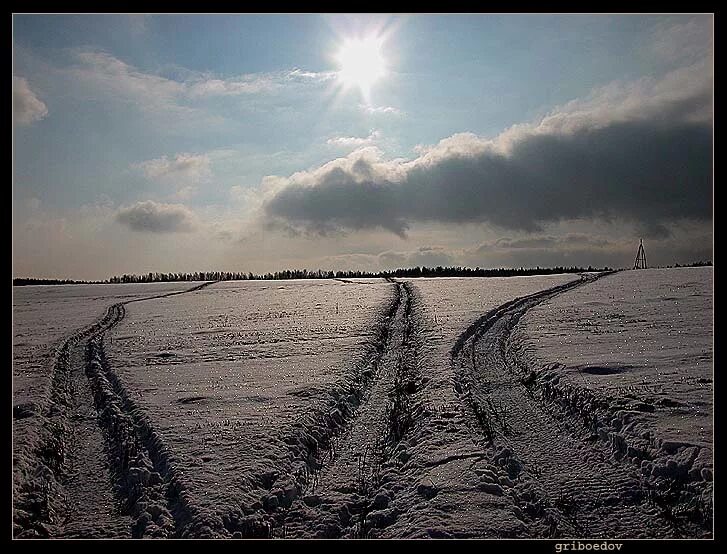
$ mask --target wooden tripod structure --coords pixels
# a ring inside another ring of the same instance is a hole
[[[634,264],[633,269],[647,269],[647,262],[643,245],[643,240],[641,239]]]

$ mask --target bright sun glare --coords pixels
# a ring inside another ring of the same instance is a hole
[[[386,70],[385,63],[381,51],[382,39],[372,36],[363,38],[357,39],[349,39],[344,42],[337,56],[337,60],[340,66],[339,77],[345,86],[357,86],[367,100],[372,85],[384,75]]]

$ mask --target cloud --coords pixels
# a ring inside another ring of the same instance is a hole
[[[288,81],[295,82],[316,82],[318,83],[330,81],[337,78],[337,72],[330,71],[324,72],[314,72],[301,70],[300,68],[294,68],[293,70],[285,72],[281,75]]]
[[[517,250],[521,249],[542,250],[551,250],[555,249],[560,250],[578,248],[608,248],[615,244],[611,241],[602,237],[584,234],[585,233],[567,233],[562,235],[530,235],[524,238],[518,238],[502,237],[490,242],[481,244],[478,248],[481,250],[490,250],[494,249],[505,250]]]
[[[378,130],[372,130],[367,137],[349,137],[341,136],[329,138],[326,142],[328,145],[343,148],[358,148],[372,145],[382,136]]]
[[[279,181],[263,202],[264,217],[314,232],[349,231],[382,228],[404,237],[411,223],[488,223],[504,229],[537,232],[545,223],[582,218],[622,219],[637,222],[656,233],[677,218],[708,220],[712,213],[712,66],[701,63],[671,72],[659,80],[649,78],[630,83],[614,83],[555,110],[538,122],[513,126],[491,140],[469,133],[455,134],[430,147],[421,148],[414,160],[385,160],[375,147],[362,148],[310,171],[299,172]]]
[[[462,250],[459,258],[465,265],[485,267],[525,267],[562,265],[628,267],[633,263],[639,242],[633,228],[623,224],[614,229],[617,236],[602,234],[608,232],[608,228],[597,224],[592,226],[601,229],[592,235],[565,232],[561,235],[538,235],[519,238],[503,238],[490,240]],[[677,232],[668,237],[656,238],[644,241],[647,257],[651,265],[681,263],[703,259],[713,259],[711,225],[707,223],[688,223],[680,222],[675,225]]]
[[[390,106],[374,106],[366,104],[359,104],[360,109],[369,114],[384,114],[400,116],[403,115],[403,112],[397,108]]]
[[[47,107],[36,95],[30,88],[28,82],[25,78],[13,76],[13,110],[15,122],[24,125],[29,125],[46,117],[48,113]]]
[[[596,237],[580,233],[571,233],[559,236],[548,235],[532,236],[515,239],[507,237],[503,237],[489,243],[484,243],[477,248],[480,250],[490,250],[494,248],[505,250],[520,249],[538,249],[542,250],[555,249],[561,250],[571,248],[605,248],[612,245],[611,241],[600,237]]]
[[[211,177],[210,160],[209,156],[202,154],[179,153],[171,159],[166,156],[149,160],[131,166],[141,171],[147,179],[162,182],[174,182],[180,184],[192,184],[206,181]]]
[[[219,241],[227,243],[231,242],[239,238],[240,232],[240,227],[234,223],[236,222],[224,221],[211,221],[206,225],[205,230],[206,235],[213,241]]]
[[[405,251],[398,251],[388,250],[375,254],[359,252],[325,256],[316,260],[316,267],[335,269],[357,269],[369,271],[374,269],[391,270],[400,268],[450,266],[456,263],[456,255],[439,246],[421,246],[415,250]]]
[[[185,104],[213,97],[251,95],[271,92],[282,87],[321,83],[331,79],[330,72],[321,73],[305,71],[298,69],[224,77],[177,67],[175,79],[156,73],[143,71],[127,63],[107,52],[92,50],[82,50],[75,53],[78,64],[69,69],[72,76],[77,79],[90,84],[113,95],[117,98],[132,101],[143,109],[191,110]]]
[[[164,77],[144,72],[103,51],[81,51],[76,53],[76,57],[80,64],[70,70],[72,75],[78,79],[92,84],[113,94],[119,98],[129,100],[144,100],[140,107],[149,107],[170,106],[175,103],[175,98],[184,92],[185,88],[184,84]]]
[[[68,222],[66,218],[31,218],[26,221],[24,225],[24,230],[26,233],[49,237],[69,237]]]
[[[196,98],[210,96],[232,96],[248,94],[255,94],[271,90],[275,88],[276,84],[275,80],[269,75],[251,75],[240,78],[228,80],[217,78],[203,78],[190,82],[186,83],[186,89],[185,93],[192,98]]]
[[[142,232],[163,233],[186,232],[192,231],[195,227],[196,217],[188,208],[180,204],[167,204],[150,201],[143,201],[128,207],[123,207],[118,210],[115,217],[116,221],[125,225],[134,231]]]
[[[177,190],[173,195],[173,199],[183,201],[187,201],[197,194],[198,190],[196,187],[189,185],[191,186],[185,186]]]
[[[402,268],[407,265],[407,256],[405,253],[389,251],[379,253],[378,259],[379,265],[384,268],[389,269]]]
[[[413,266],[426,266],[430,267],[435,266],[445,266],[454,264],[454,256],[440,247],[432,247],[424,246],[409,254],[408,259],[408,263]]]

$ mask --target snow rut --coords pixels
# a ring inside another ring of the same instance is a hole
[[[409,284],[396,282],[396,298],[389,313],[376,362],[364,371],[370,374],[369,385],[347,411],[347,421],[329,444],[316,477],[303,492],[278,518],[272,535],[290,537],[358,538],[366,536],[369,525],[368,519],[377,517],[380,509],[388,507],[388,498],[378,490],[385,477],[386,461],[394,455],[396,446],[412,426],[420,409],[415,399],[415,393],[418,387],[415,348],[415,328],[412,321],[412,293]]]
[[[677,522],[669,510],[655,502],[649,484],[635,467],[623,463],[594,438],[593,430],[585,428],[582,421],[565,412],[555,412],[535,393],[536,377],[533,373],[515,371],[508,340],[513,327],[527,310],[553,296],[599,277],[585,276],[580,280],[512,301],[485,315],[462,335],[452,351],[452,362],[455,373],[455,386],[487,448],[489,461],[507,472],[510,480],[503,488],[513,501],[515,515],[525,523],[528,535],[546,537],[681,537],[686,531],[694,537],[694,529],[685,530],[683,522]]]
[[[61,345],[53,368],[48,406],[41,419],[37,443],[33,446],[35,467],[23,468],[21,480],[14,493],[14,536],[18,538],[51,537],[115,537],[170,536],[179,524],[175,519],[185,515],[178,500],[180,490],[165,456],[166,451],[149,423],[128,398],[120,382],[106,362],[103,347],[103,336],[124,318],[126,304],[196,291],[213,283],[206,282],[186,290],[132,300],[112,305],[103,317],[90,326],[73,334]]]

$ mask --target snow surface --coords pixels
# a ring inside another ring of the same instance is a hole
[[[422,323],[423,343],[419,354],[421,366],[429,379],[428,390],[435,402],[455,402],[450,365],[450,352],[459,336],[473,323],[485,313],[513,299],[578,279],[578,274],[563,275],[508,277],[466,278],[422,278],[409,281],[417,292],[415,308]]]
[[[485,313],[513,299],[578,279],[577,275],[563,275],[496,278],[424,278],[409,280],[414,290],[413,312],[418,323],[418,365],[422,381],[425,410],[430,414],[398,447],[398,463],[389,467],[389,494],[395,497],[391,506],[402,515],[381,531],[374,529],[370,536],[395,537],[472,537],[506,537],[527,536],[525,524],[515,515],[513,499],[504,495],[497,480],[507,477],[494,472],[482,446],[470,428],[455,386],[450,352],[459,336]],[[483,475],[492,475],[491,482],[483,483]]]
[[[87,326],[102,316],[109,305],[117,302],[183,290],[196,284],[188,282],[133,284],[47,285],[13,287],[13,404],[42,401],[47,393],[51,368],[58,344],[76,330]]]
[[[177,283],[125,284],[46,285],[13,287],[13,405],[21,407],[22,414],[15,415],[13,425],[13,449],[16,456],[34,440],[38,421],[30,415],[44,412],[48,404],[54,364],[59,348],[65,339],[76,331],[88,326],[102,317],[107,307],[114,303],[184,290],[196,284],[188,282]]]
[[[422,537],[682,536],[641,488],[656,482],[658,495],[681,494],[671,505],[708,517],[704,507],[711,503],[712,458],[713,300],[711,267],[623,272],[583,281],[571,290],[527,296],[581,279],[578,275],[484,278],[359,279],[222,282],[181,294],[115,306],[104,325],[74,346],[70,354],[71,402],[65,416],[71,433],[86,433],[84,441],[72,441],[68,459],[75,470],[62,480],[72,509],[56,536],[157,536]],[[54,359],[65,338],[99,320],[111,304],[190,289],[192,283],[31,287],[14,290],[14,402],[47,404]],[[15,450],[36,417],[15,417]],[[114,504],[119,493],[131,499],[131,508],[122,514]],[[580,420],[592,410],[597,420],[592,432]],[[499,416],[496,441],[487,438],[487,427]],[[684,480],[684,487],[672,489],[665,477]],[[95,428],[93,403],[103,408]],[[692,500],[702,494],[698,512]]]
[[[713,268],[704,267],[623,271],[555,297],[528,311],[514,331],[512,340],[526,365],[558,379],[561,385],[588,390],[608,402],[623,422],[622,434],[649,437],[651,446],[669,455],[682,446],[697,446],[700,450],[694,471],[712,467],[713,423]]]
[[[83,346],[78,352],[76,336],[101,321],[110,305],[173,293],[188,289],[197,283],[177,283],[29,286],[13,288],[13,470],[14,494],[24,508],[15,514],[22,520],[28,519],[23,512],[41,497],[51,501],[43,509],[52,512],[58,505],[60,475],[52,472],[48,465],[54,459],[65,460],[67,470],[79,469],[80,465],[74,462],[72,448],[69,459],[63,431],[65,427],[63,413],[69,409],[76,420],[73,425],[88,426],[83,439],[89,446],[86,456],[92,451],[103,454],[103,440],[94,418],[95,407],[84,389],[88,387],[83,369]],[[107,464],[104,456],[91,462],[93,478],[98,484],[108,478],[107,473],[99,474],[97,470]],[[105,501],[100,505],[89,508],[107,512],[110,504]],[[107,533],[114,524],[104,525]],[[43,529],[42,524],[30,533]],[[69,484],[75,490],[79,484]],[[77,371],[68,371],[72,365]]]
[[[284,439],[293,426],[326,402],[333,385],[360,363],[374,337],[376,326],[392,299],[394,286],[382,280],[349,283],[331,280],[221,282],[194,293],[128,305],[125,319],[109,333],[105,343],[109,362],[134,401],[148,416],[183,474],[181,478],[187,501],[203,521],[209,522],[244,502],[255,504],[260,497],[259,486],[271,487],[278,473],[288,469],[294,454]]]

